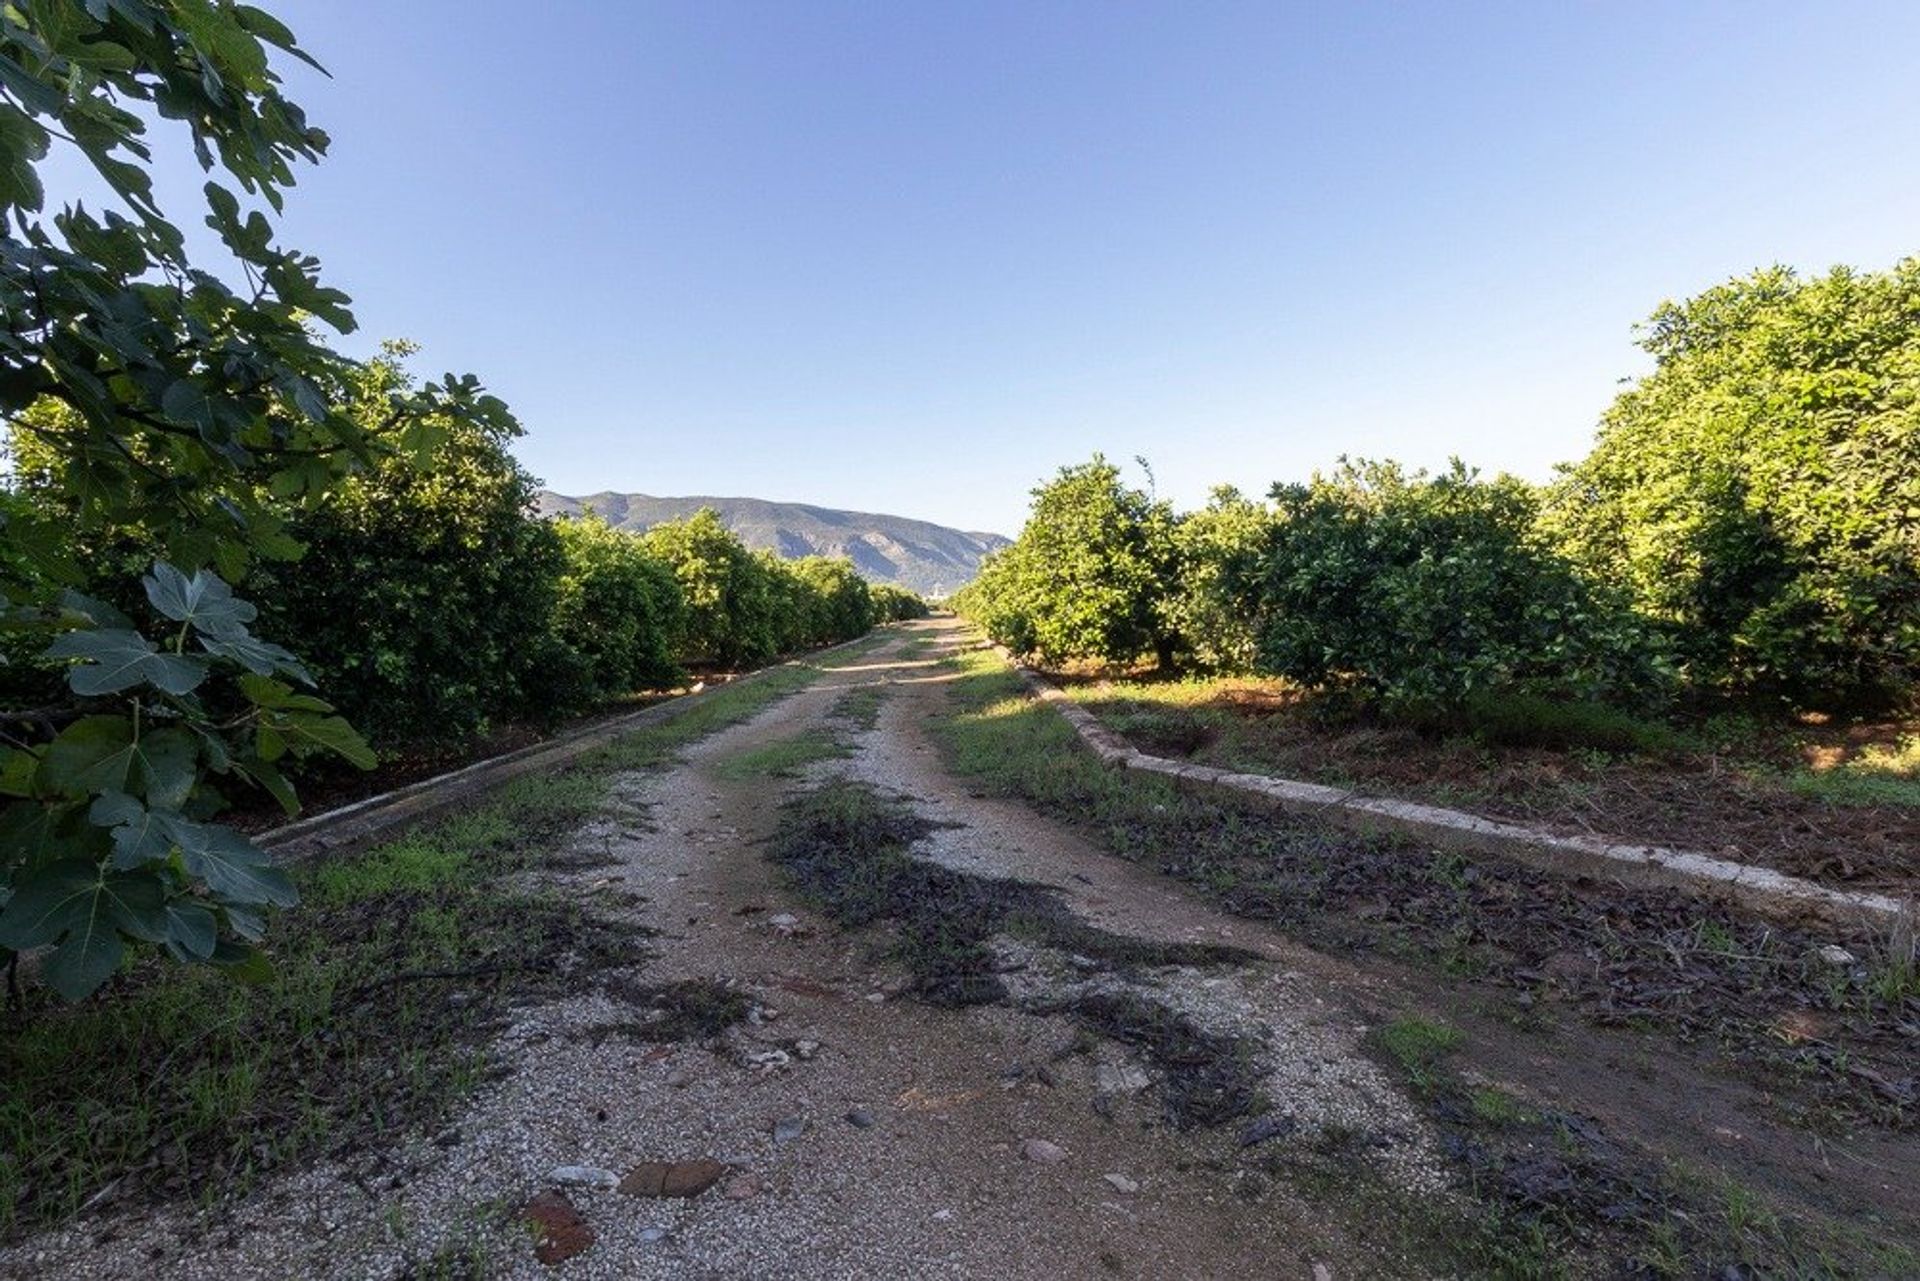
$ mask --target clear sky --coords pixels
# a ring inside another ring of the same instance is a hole
[[[426,344],[419,368],[472,370],[511,402],[529,430],[519,454],[557,490],[740,494],[906,514],[1013,533],[1034,482],[1095,450],[1152,461],[1162,492],[1190,505],[1221,481],[1257,492],[1351,452],[1435,465],[1450,454],[1536,478],[1583,451],[1619,380],[1646,367],[1631,330],[1655,305],[1763,264],[1885,266],[1920,249],[1920,3],[1601,3],[921,3],[264,0],[334,75],[288,73],[293,92],[335,145],[292,195],[282,238],[323,258],[330,281],[354,295],[366,337],[407,336]]]

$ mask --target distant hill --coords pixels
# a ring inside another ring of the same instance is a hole
[[[575,515],[590,509],[618,528],[639,532],[657,523],[686,516],[710,506],[746,544],[792,558],[815,554],[847,557],[871,581],[892,583],[928,595],[947,595],[973,579],[984,555],[1010,542],[998,534],[962,531],[926,522],[894,516],[827,509],[804,504],[729,497],[664,497],[606,492],[576,498],[542,490],[536,502],[541,515]]]

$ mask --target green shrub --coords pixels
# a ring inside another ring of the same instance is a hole
[[[1656,311],[1642,344],[1658,361],[1656,370],[1618,398],[1606,415],[1595,448],[1556,488],[1546,516],[1569,552],[1595,572],[1625,580],[1639,609],[1669,628],[1690,679],[1699,685],[1776,693],[1813,705],[1891,701],[1920,676],[1920,258],[1910,258],[1884,274],[1838,269],[1810,281],[1775,267]]]
[[[894,622],[907,621],[929,617],[932,611],[927,602],[915,592],[892,584],[870,584],[869,589],[877,622]]]
[[[1016,542],[984,560],[979,577],[954,598],[954,606],[1015,652],[1032,653],[1048,664],[1077,659],[1124,665],[1151,653],[1165,667],[1175,659],[1180,643],[1169,606],[1171,586],[1180,580],[1177,520],[1170,504],[1123,484],[1119,469],[1097,454],[1091,462],[1062,469],[1054,480],[1036,489],[1030,516]]]
[[[762,662],[785,649],[781,601],[776,594],[776,580],[765,559],[756,556],[726,527],[715,510],[704,508],[688,517],[651,526],[641,538],[645,551],[670,567],[681,589],[687,610],[683,658],[688,661],[733,667]]]
[[[565,558],[565,567],[558,584],[552,627],[557,641],[580,660],[581,689],[567,702],[581,708],[609,697],[668,686],[682,676],[677,659],[685,626],[685,603],[671,568],[647,555],[638,537],[613,529],[596,516],[554,522]]]
[[[1628,611],[1535,537],[1535,491],[1511,476],[1483,482],[1458,462],[1433,478],[1386,463],[1345,463],[1333,475],[1273,489],[1276,512],[1262,552],[1229,585],[1253,604],[1257,669],[1315,686],[1351,684],[1370,690],[1390,706],[1457,708],[1470,699],[1496,692],[1585,700],[1649,701],[1664,693],[1666,677],[1647,632]]]
[[[537,485],[507,448],[520,429],[510,420],[493,424],[441,423],[445,439],[430,455],[393,452],[340,485],[289,523],[289,532],[307,548],[298,562],[267,565],[249,581],[271,634],[300,636],[308,663],[348,717],[378,744],[393,746],[469,739],[500,718],[565,710],[549,705],[556,665],[569,662],[550,632],[560,580],[568,562],[558,533],[530,512]],[[357,416],[372,420],[385,399],[408,386],[398,360],[411,349],[399,343],[367,367],[349,395]]]
[[[850,559],[812,556],[785,563],[780,569],[794,577],[801,586],[808,626],[801,643],[819,645],[854,639],[867,634],[878,620],[872,590],[857,572]]]

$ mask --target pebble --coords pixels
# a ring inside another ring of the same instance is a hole
[[[614,1172],[605,1168],[579,1165],[570,1165],[554,1168],[549,1177],[552,1182],[563,1185],[582,1186],[601,1188],[614,1188],[620,1183],[620,1176]]]
[[[685,1088],[691,1084],[694,1078],[691,1073],[683,1069],[676,1069],[667,1076],[666,1083],[669,1087],[678,1089]]]
[[[806,1118],[796,1115],[782,1118],[775,1122],[772,1132],[774,1142],[783,1144],[797,1140],[806,1130]]]
[[[1334,1273],[1332,1268],[1325,1263],[1315,1262],[1312,1269],[1313,1281],[1334,1281]]]
[[[763,1189],[758,1177],[750,1173],[743,1173],[730,1180],[723,1190],[723,1196],[730,1200],[746,1200],[757,1196]]]
[[[664,1239],[667,1234],[665,1229],[655,1227],[644,1229],[640,1232],[639,1237],[642,1242],[654,1243]]]
[[[1035,1138],[1024,1141],[1021,1151],[1024,1158],[1029,1161],[1041,1164],[1057,1164],[1067,1160],[1068,1154],[1065,1149],[1045,1139]]]
[[[1123,1194],[1130,1195],[1137,1193],[1141,1187],[1138,1182],[1121,1173],[1111,1172],[1104,1175],[1104,1180],[1117,1191]]]
[[[864,1109],[855,1109],[845,1114],[845,1120],[857,1129],[865,1129],[873,1127],[876,1122],[872,1113]]]
[[[1131,1063],[1118,1064],[1100,1063],[1096,1069],[1096,1088],[1103,1093],[1134,1094],[1146,1089],[1151,1083],[1151,1078],[1145,1070]]]
[[[1847,967],[1856,963],[1856,957],[1847,949],[1836,944],[1828,944],[1815,949],[1815,956],[1822,962],[1837,967]]]

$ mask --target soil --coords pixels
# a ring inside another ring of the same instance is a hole
[[[110,1210],[0,1251],[0,1275],[56,1278],[906,1276],[1423,1276],[1439,1269],[1387,1231],[1356,1187],[1454,1212],[1474,1176],[1514,1190],[1509,1202],[1581,1190],[1568,1204],[1592,1219],[1650,1186],[1640,1172],[1670,1158],[1743,1179],[1783,1213],[1873,1226],[1885,1239],[1920,1239],[1913,1136],[1884,1131],[1822,1137],[1783,1122],[1761,1088],[1716,1069],[1711,1051],[1575,1020],[1517,1025],[1439,971],[1376,953],[1309,947],[1284,921],[1233,913],[1151,866],[1110,856],[1087,833],[1014,800],[983,796],[945,769],[928,724],[947,711],[951,676],[921,642],[960,643],[957,624],[931,619],[745,722],[699,743],[672,769],[619,776],[602,815],[543,876],[646,938],[647,961],[536,996],[511,1013],[490,1054],[496,1077],[445,1132],[393,1135],[371,1180],[365,1161],[337,1160],[275,1180],[242,1202]],[[1579,1161],[1523,1160],[1461,1123],[1454,1088],[1412,1088],[1370,1048],[1382,1028],[1412,1012],[1445,1019],[1465,1033],[1448,1071],[1502,1087],[1534,1109]],[[831,882],[792,857],[806,798],[825,785],[858,789],[902,821],[878,843],[902,857],[858,923],[837,907]],[[692,1197],[643,1197],[557,1175],[562,1166],[613,1173],[704,1159],[729,1167],[713,1188]],[[941,923],[927,896],[973,903],[961,949],[985,999],[954,1001],[915,959]],[[784,777],[744,775],[727,764],[774,741],[825,734],[855,749]],[[1185,1074],[1229,1059],[1236,1065],[1217,1116],[1175,1107]],[[870,729],[834,715],[852,689],[883,693]],[[1293,1163],[1332,1163],[1337,1188],[1303,1182]]]
[[[1562,834],[1592,834],[1718,855],[1839,887],[1920,896],[1920,807],[1836,802],[1795,792],[1780,781],[1781,772],[1799,765],[1828,768],[1917,732],[1911,721],[1804,727],[1749,742],[1737,755],[1678,750],[1653,757],[1501,746],[1317,710],[1307,701],[1259,682],[1245,682],[1190,710],[1127,698],[1118,686],[1086,704],[1143,751],[1220,767],[1345,786],[1380,795],[1438,803],[1493,817],[1532,823]],[[1101,689],[1100,677],[1066,677],[1067,683]]]

